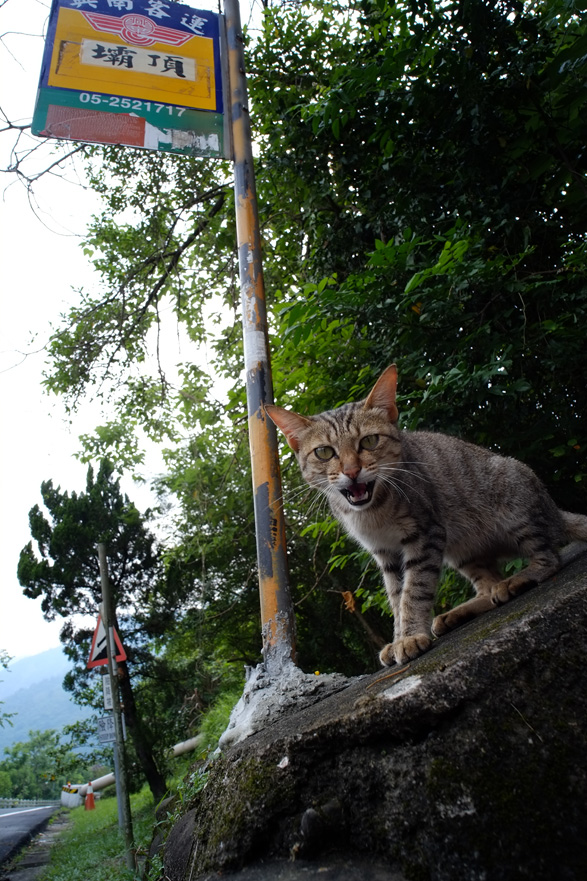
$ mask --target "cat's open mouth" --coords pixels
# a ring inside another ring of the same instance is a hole
[[[350,485],[341,490],[342,493],[347,499],[350,504],[358,507],[366,504],[371,501],[374,486],[374,482],[369,483],[359,483]]]

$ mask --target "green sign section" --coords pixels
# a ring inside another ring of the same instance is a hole
[[[92,136],[99,128],[101,143],[119,143],[185,154],[215,157],[230,155],[224,115],[146,100],[52,88],[39,88],[32,128],[33,134],[86,141],[95,140]]]

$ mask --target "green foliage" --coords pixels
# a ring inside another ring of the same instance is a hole
[[[435,615],[441,614],[462,603],[469,599],[474,595],[474,591],[470,583],[456,572],[450,569],[444,569],[435,602],[434,611]]]
[[[139,512],[126,496],[122,495],[112,465],[103,460],[95,477],[93,468],[89,466],[85,493],[63,492],[50,481],[42,483],[41,492],[44,506],[49,515],[50,521],[39,505],[32,507],[29,516],[31,534],[36,544],[36,551],[31,541],[21,552],[17,574],[26,596],[33,598],[42,597],[42,611],[49,621],[59,616],[66,618],[76,613],[95,615],[101,599],[100,576],[96,544],[103,542],[107,545],[114,604],[121,613],[140,604],[140,597],[148,596],[157,572],[158,559],[154,536],[149,533]]]
[[[155,437],[175,439],[183,395],[193,395],[193,367],[170,380],[163,369],[159,347],[175,332],[188,347],[204,339],[215,315],[209,308],[214,294],[219,308],[224,300],[234,301],[234,293],[217,279],[232,261],[234,220],[227,220],[231,198],[225,163],[178,157],[114,147],[89,149],[88,184],[104,196],[104,211],[90,227],[84,249],[103,278],[104,288],[96,292],[80,292],[79,304],[73,307],[54,331],[49,346],[50,366],[44,384],[72,409],[89,390],[95,398],[117,406],[120,418],[104,428],[98,440],[98,451],[106,448],[109,434],[127,466],[136,465],[142,457],[130,435],[138,423]],[[204,261],[195,249],[197,243],[207,255]],[[228,256],[222,251],[231,240]],[[120,442],[129,439],[128,449]]]
[[[75,752],[70,742],[64,741],[57,731],[29,731],[29,741],[19,742],[4,750],[5,757],[0,763],[0,796],[27,799],[59,799],[62,786],[69,780],[84,779],[89,776],[88,757]]]
[[[223,692],[212,704],[204,716],[200,725],[200,734],[202,738],[202,748],[208,753],[213,751],[217,748],[220,737],[227,728],[232,710],[242,695],[243,688],[242,684],[229,691]]]
[[[208,772],[203,765],[198,765],[185,774],[173,790],[173,811],[168,814],[168,828],[170,828],[190,809],[191,803],[194,798],[205,786],[208,776]]]
[[[571,2],[489,7],[485,4],[392,4],[362,2],[350,33],[343,17],[338,26],[348,40],[341,62],[299,104],[294,100],[299,86],[294,68],[266,71],[281,49],[273,21],[304,16],[303,10],[272,10],[267,34],[251,52],[257,74],[251,89],[259,106],[282,116],[278,127],[269,114],[260,122],[267,141],[262,186],[296,193],[304,239],[303,266],[291,264],[306,281],[286,294],[279,318],[284,332],[274,360],[278,385],[286,384],[282,398],[322,407],[324,386],[330,389],[329,405],[366,390],[381,368],[394,360],[399,363],[404,423],[457,433],[526,459],[545,479],[563,506],[584,505],[585,385],[579,378],[585,371],[581,329],[587,306],[584,254],[585,190],[583,147],[586,123],[576,109],[585,98],[585,23]],[[295,51],[307,59],[313,54],[312,38],[324,30],[324,21],[300,29]],[[288,236],[287,223],[274,230],[275,239]],[[287,56],[290,45],[287,29],[282,43]],[[551,450],[566,454],[555,463]],[[338,23],[329,21],[330,40]]]

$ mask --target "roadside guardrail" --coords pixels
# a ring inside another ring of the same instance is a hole
[[[58,805],[61,803],[60,799],[29,799],[7,798],[0,798],[0,808],[17,807],[26,807]]]

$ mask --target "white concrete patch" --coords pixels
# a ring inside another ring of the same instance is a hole
[[[275,721],[283,714],[284,710],[295,707],[303,697],[312,696],[334,682],[345,682],[345,677],[340,674],[305,674],[288,658],[279,664],[273,664],[271,673],[267,672],[265,665],[261,663],[254,668],[247,668],[247,679],[242,696],[232,711],[228,727],[221,737],[219,743],[220,749],[225,750]]]
[[[389,688],[382,692],[382,696],[387,699],[392,700],[414,690],[420,686],[422,679],[420,676],[410,676],[405,679],[398,682]]]

